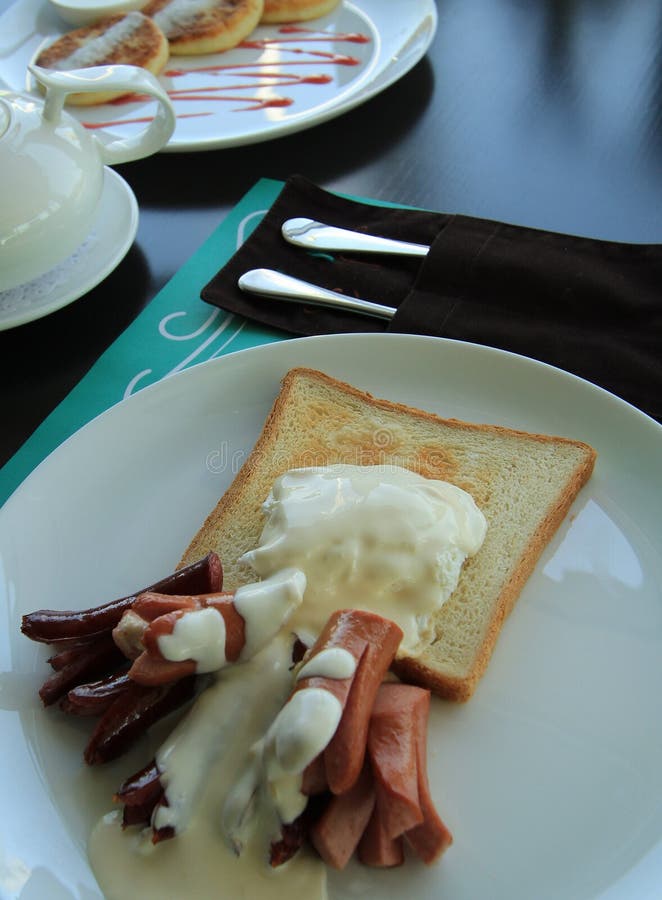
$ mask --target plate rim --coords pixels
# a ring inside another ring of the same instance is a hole
[[[650,429],[656,440],[662,441],[662,424],[628,401],[591,381],[554,365],[522,354],[474,342],[436,336],[398,333],[353,332],[347,333],[295,337],[232,351],[219,357],[195,363],[173,374],[147,385],[134,393],[121,399],[96,415],[66,438],[43,459],[37,465],[15,489],[0,509],[0,523],[6,507],[42,467],[59,454],[66,451],[67,445],[83,432],[99,421],[115,415],[126,405],[147,401],[152,394],[166,390],[174,378],[178,381],[192,377],[191,373],[197,370],[225,366],[238,357],[286,352],[282,348],[311,343],[395,342],[423,342],[442,347],[448,346],[474,353],[505,358],[530,368],[532,372],[538,370],[548,372],[551,377],[567,380],[568,385],[579,385],[588,393],[594,392],[599,401],[611,405],[621,415],[631,416],[643,428]]]

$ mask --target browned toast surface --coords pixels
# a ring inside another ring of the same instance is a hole
[[[223,560],[227,586],[231,588],[256,578],[247,565],[238,562],[240,556],[257,545],[263,525],[262,505],[277,477],[292,468],[345,463],[367,465],[397,464],[431,478],[446,480],[470,492],[489,524],[482,549],[465,563],[457,589],[435,616],[435,637],[419,656],[399,660],[399,673],[449,699],[464,700],[471,696],[488,662],[503,623],[540,556],[593,469],[597,453],[587,444],[563,437],[527,433],[493,425],[464,423],[377,398],[312,369],[293,369],[287,374],[257,443],[229,489],[216,505],[182,557],[181,566],[215,550]]]

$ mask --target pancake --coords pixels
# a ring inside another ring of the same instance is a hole
[[[339,4],[339,0],[264,0],[264,11],[261,21],[265,23],[280,23],[309,20],[317,18],[330,12]]]
[[[131,12],[125,15],[111,17],[94,24],[68,32],[40,53],[35,60],[36,64],[47,69],[68,70],[104,65],[126,64],[141,67],[157,75],[163,70],[169,57],[168,40],[154,21],[139,12]],[[116,92],[100,91],[99,92],[71,94],[67,98],[67,103],[82,106],[100,104],[124,95]]]
[[[146,15],[151,16],[168,38],[171,53],[181,55],[197,55],[221,52],[237,45],[253,31],[261,18],[265,0],[151,0],[143,10]]]

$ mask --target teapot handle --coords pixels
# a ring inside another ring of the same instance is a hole
[[[59,120],[66,96],[72,93],[116,91],[150,95],[158,101],[158,108],[154,117],[145,128],[135,136],[113,140],[107,144],[93,136],[104,164],[111,165],[137,160],[155,153],[164,147],[173,133],[176,123],[174,109],[168,96],[156,77],[151,72],[138,67],[126,65],[108,65],[68,71],[50,70],[32,64],[29,69],[46,91],[43,114],[44,120],[52,122]]]

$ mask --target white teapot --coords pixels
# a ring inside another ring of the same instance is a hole
[[[174,131],[175,117],[169,98],[154,75],[143,69],[131,66],[104,66],[65,72],[31,66],[30,71],[45,89],[45,100],[33,95],[0,90],[0,291],[25,283],[44,273],[69,256],[85,240],[91,229],[103,187],[105,165],[124,163],[153,154],[164,146]],[[126,91],[151,95],[159,103],[154,117],[140,133],[105,144],[62,108],[67,94],[100,91]]]

